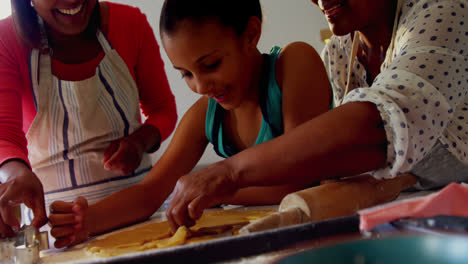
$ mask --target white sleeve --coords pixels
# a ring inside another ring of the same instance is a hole
[[[372,173],[377,178],[392,178],[399,174],[407,172],[430,151],[432,147],[440,137],[453,118],[465,118],[454,114],[454,110],[465,103],[468,90],[468,7],[464,5],[462,1],[437,1],[421,1],[409,11],[407,15],[401,18],[396,37],[395,56],[391,64],[377,76],[370,88],[358,88],[350,92],[345,98],[344,103],[355,101],[365,101],[374,103],[380,112],[388,140],[387,157],[387,166]]]

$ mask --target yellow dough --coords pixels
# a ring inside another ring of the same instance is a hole
[[[86,250],[91,253],[101,257],[108,257],[152,249],[161,248],[165,248],[179,245],[196,243],[218,238],[221,233],[229,231],[236,235],[238,229],[252,221],[257,220],[273,213],[273,210],[234,210],[224,210],[207,212],[189,229],[184,226],[180,227],[173,236],[171,234],[169,225],[167,221],[142,225],[133,229],[111,234],[101,239],[93,241],[87,246]]]

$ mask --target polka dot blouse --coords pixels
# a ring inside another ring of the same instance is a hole
[[[369,88],[366,79],[367,75],[363,66],[356,58],[351,77],[350,92],[345,96],[343,103],[358,101],[373,102],[377,107],[383,120],[388,142],[387,159],[387,166],[372,173],[377,178],[391,178],[408,171],[427,154],[438,140],[458,159],[468,165],[468,96],[468,8],[466,0],[404,0],[395,36],[395,44],[392,54],[386,54],[393,57],[390,64],[382,63],[381,71]],[[340,37],[334,36],[327,44],[322,54],[333,89],[335,102],[341,102],[346,85],[349,59],[347,54],[351,54],[352,43],[351,34]]]

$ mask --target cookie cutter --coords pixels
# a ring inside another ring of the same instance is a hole
[[[41,232],[37,232],[35,227],[28,225],[23,225],[21,229],[17,231],[15,237],[0,240],[0,264],[35,264],[39,262],[40,258],[39,252],[42,250],[49,249],[48,231]],[[19,219],[21,219],[21,213],[19,213]],[[20,210],[15,207],[15,211]]]

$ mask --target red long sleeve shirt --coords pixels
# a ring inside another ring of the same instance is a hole
[[[141,13],[139,9],[124,5],[108,2],[109,12],[109,18],[106,36],[113,47],[124,60],[139,89],[140,105],[143,114],[146,118],[145,123],[152,124],[160,130],[162,140],[166,139],[174,129],[177,119],[175,99],[170,89],[157,43],[152,29],[148,23],[145,15]],[[0,21],[0,164],[10,159],[20,159],[29,163],[27,147],[26,134],[36,114],[31,87],[31,81],[29,71],[29,56],[31,49],[21,42],[15,31],[12,17]],[[72,80],[82,80],[92,76],[104,55],[103,51],[98,57],[86,63],[77,65],[66,65],[52,58],[52,72],[61,79]]]

